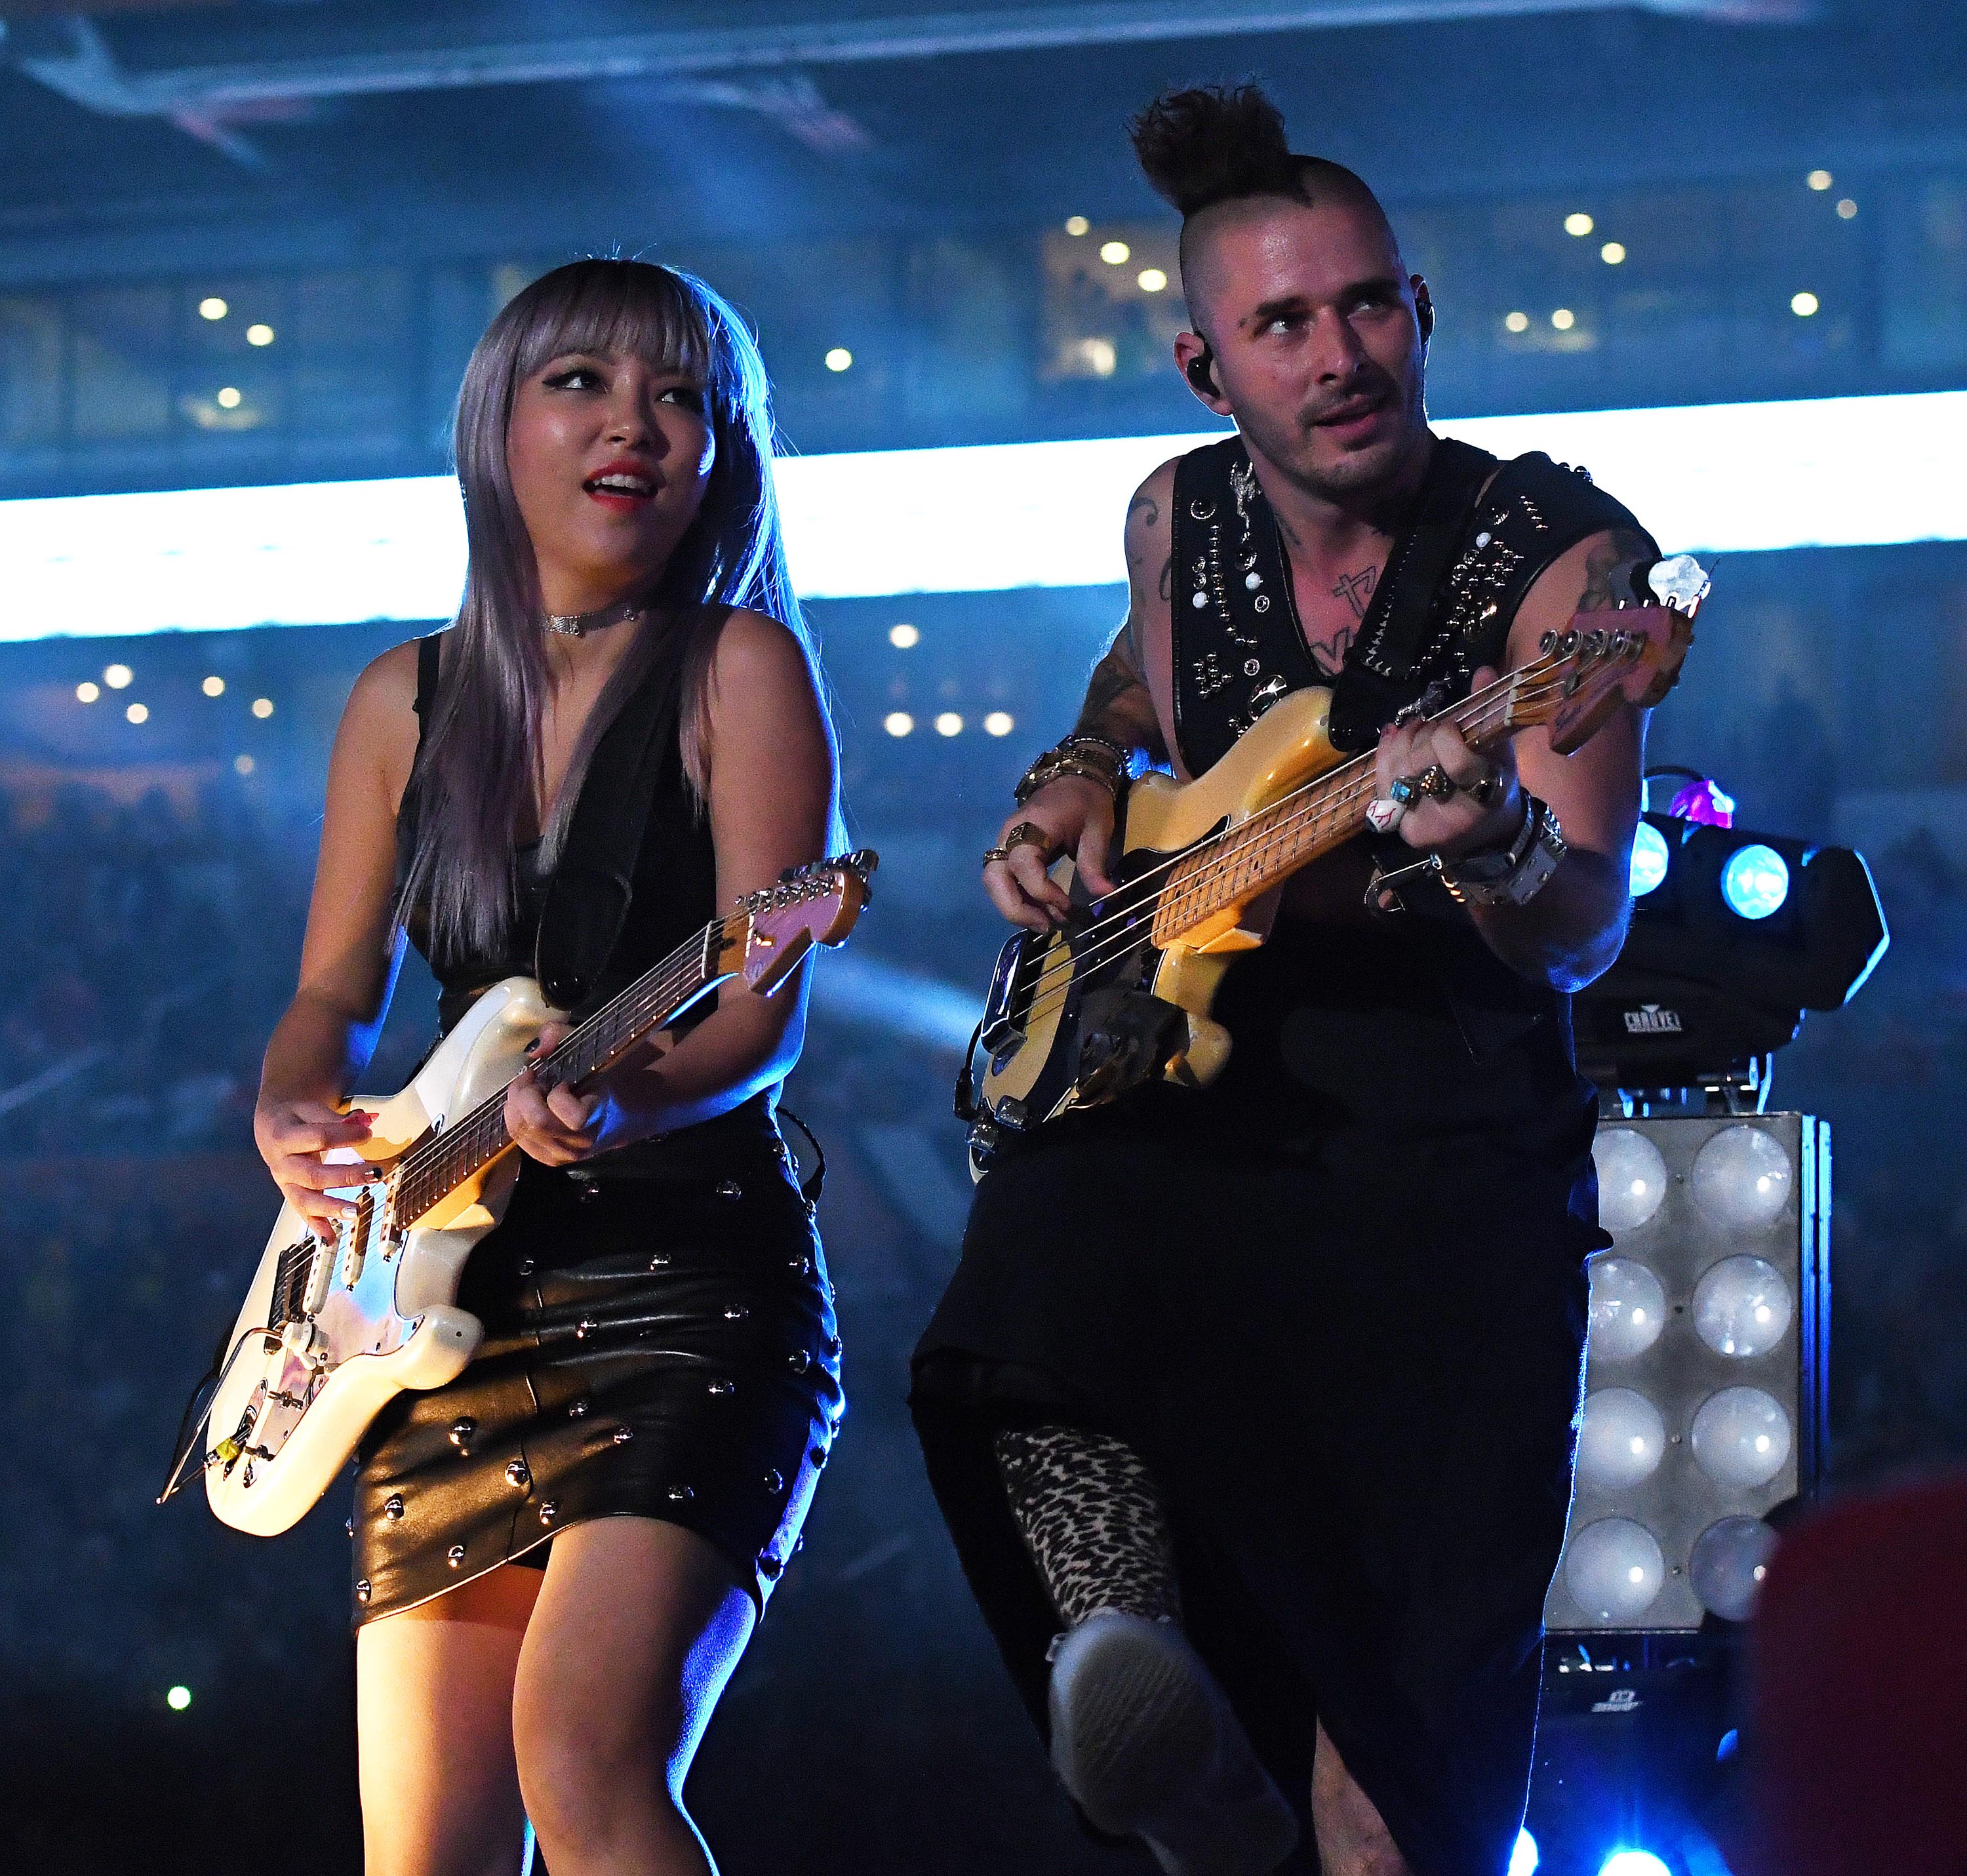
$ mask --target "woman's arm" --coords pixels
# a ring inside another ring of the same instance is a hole
[[[255,1141],[285,1197],[324,1235],[353,1207],[324,1196],[327,1184],[347,1183],[347,1169],[324,1167],[320,1152],[368,1137],[367,1117],[339,1112],[340,1104],[374,1048],[402,955],[401,940],[391,943],[396,809],[416,749],[416,648],[413,643],[384,653],[361,673],[344,710],[331,757],[321,840],[295,997],[275,1028],[266,1049],[254,1121]]]
[[[708,809],[716,858],[718,905],[728,908],[742,895],[775,883],[783,870],[824,857],[835,810],[835,754],[811,668],[799,641],[783,625],[757,613],[738,611],[722,626],[708,672]],[[807,978],[802,970],[769,998],[756,994],[739,980],[723,986],[715,1010],[666,1052],[633,1056],[605,1078],[605,1090],[580,1096],[563,1087],[543,1099],[528,1080],[515,1083],[507,1102],[507,1129],[526,1152],[548,1164],[567,1164],[607,1148],[714,1117],[783,1077],[796,1061],[803,1039]],[[538,1052],[544,1057],[564,1030],[544,1035]]]

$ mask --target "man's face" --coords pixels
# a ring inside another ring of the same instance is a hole
[[[1254,450],[1311,492],[1334,499],[1354,499],[1397,483],[1424,431],[1423,349],[1416,308],[1419,278],[1405,276],[1397,249],[1377,215],[1339,199],[1308,205],[1264,197],[1222,206],[1190,231],[1190,306],[1216,348],[1215,381]]]

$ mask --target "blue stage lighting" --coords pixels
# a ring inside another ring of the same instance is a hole
[[[1520,1830],[1512,1852],[1507,1876],[1533,1876],[1539,1865],[1539,1855],[1536,1840],[1526,1828]]]
[[[1665,879],[1670,866],[1670,850],[1665,836],[1649,822],[1641,822],[1636,830],[1630,862],[1630,894],[1636,899],[1653,892]]]
[[[1721,884],[1722,896],[1730,909],[1743,919],[1753,921],[1768,918],[1781,908],[1788,896],[1790,878],[1788,866],[1781,854],[1768,845],[1758,843],[1743,847],[1730,857],[1722,871]]]
[[[1668,1865],[1655,1855],[1644,1850],[1627,1849],[1614,1852],[1600,1867],[1598,1876],[1672,1876]]]

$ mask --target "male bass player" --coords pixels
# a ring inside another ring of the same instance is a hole
[[[1163,466],[1140,488],[1125,521],[1132,609],[1093,680],[1077,732],[1035,764],[984,871],[990,898],[1009,920],[1043,932],[1068,912],[1047,863],[1068,854],[1094,894],[1112,891],[1109,844],[1129,766],[1143,757],[1186,779],[1211,768],[1281,695],[1331,684],[1333,741],[1378,754],[1371,838],[1341,848],[1287,882],[1268,942],[1232,966],[1215,1009],[1234,1039],[1226,1070],[1201,1090],[1156,1082],[1003,1142],[980,1182],[959,1269],[915,1358],[913,1404],[934,1484],[974,1589],[1069,1792],[1097,1829],[1139,1838],[1174,1876],[1318,1867],[1331,1876],[1503,1876],[1520,1826],[1535,1726],[1540,1612],[1567,1516],[1584,1310],[1584,1258],[1597,1245],[1593,1093],[1574,1070],[1567,994],[1610,963],[1625,928],[1644,724],[1629,708],[1568,758],[1533,730],[1482,754],[1429,715],[1587,611],[1627,598],[1653,544],[1620,505],[1541,454],[1507,463],[1429,432],[1422,392],[1434,311],[1371,192],[1349,170],[1290,152],[1277,111],[1248,86],[1164,96],[1132,127],[1148,177],[1182,214],[1182,279],[1190,321],[1175,357],[1194,394],[1237,434]]]

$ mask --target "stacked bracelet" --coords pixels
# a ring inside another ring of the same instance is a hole
[[[1120,746],[1101,736],[1077,732],[1037,757],[1020,780],[1014,792],[1016,802],[1021,806],[1048,783],[1067,775],[1086,779],[1105,789],[1117,802],[1126,783],[1129,756]]]
[[[1546,802],[1526,793],[1523,825],[1506,848],[1468,856],[1442,866],[1442,883],[1457,902],[1489,906],[1526,904],[1548,882],[1568,850],[1557,818]]]

